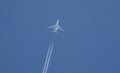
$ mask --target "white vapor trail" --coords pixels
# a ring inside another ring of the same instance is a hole
[[[51,41],[48,49],[47,55],[45,61],[44,67],[43,68],[43,72],[41,73],[47,73],[48,68],[51,57],[53,49],[54,43],[54,41]]]

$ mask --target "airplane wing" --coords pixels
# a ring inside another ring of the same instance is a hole
[[[50,28],[54,28],[56,26],[52,25],[54,26],[47,27]]]
[[[59,25],[59,29],[62,31],[65,31],[60,27]]]

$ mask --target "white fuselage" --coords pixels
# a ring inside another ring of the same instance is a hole
[[[53,29],[54,30],[52,31],[57,33],[59,28],[60,27],[56,25]]]

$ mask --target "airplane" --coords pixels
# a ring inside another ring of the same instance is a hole
[[[58,33],[58,30],[65,31],[60,27],[59,22],[59,21],[58,18],[56,24],[49,27],[47,28],[53,28],[53,31],[52,32]]]

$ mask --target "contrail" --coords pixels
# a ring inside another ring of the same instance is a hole
[[[51,46],[48,59],[46,66],[46,68],[45,73],[47,73],[48,68],[51,57],[53,49],[54,44],[54,40],[51,45]]]
[[[45,61],[44,67],[43,68],[43,72],[41,73],[45,73],[46,67],[48,60],[50,50],[51,46],[51,44],[50,42],[47,54]]]
[[[43,68],[43,72],[41,73],[47,73],[48,68],[51,57],[53,49],[54,43],[54,41],[51,41],[49,46],[46,58],[45,63]]]

